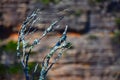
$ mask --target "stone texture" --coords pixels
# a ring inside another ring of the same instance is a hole
[[[95,34],[95,33],[91,31],[90,33],[83,36],[77,35],[71,36],[73,35],[68,33],[68,40],[72,43],[73,47],[73,49],[71,49],[65,52],[62,57],[52,68],[48,73],[48,76],[50,80],[53,80],[57,78],[59,80],[66,80],[64,79],[71,80],[75,80],[73,79],[80,80],[99,80],[103,79],[104,80],[105,78],[108,79],[114,79],[114,77],[109,77],[115,74],[119,69],[118,70],[119,65],[115,65],[115,59],[117,55],[118,54],[113,52],[116,50],[114,50],[112,45],[111,42],[111,37],[109,32],[99,32]],[[52,47],[57,40],[59,36],[58,35],[56,36],[51,36],[44,39],[44,42],[40,44],[39,48],[37,48],[38,50],[44,48],[45,50],[44,46],[48,46],[45,44],[48,44]],[[38,54],[31,57],[31,60],[34,61],[40,61],[41,63],[42,59],[41,58],[48,52],[50,52],[47,50],[43,52],[42,51],[43,56],[42,54],[41,56],[41,52],[38,52]],[[96,39],[91,39],[90,36],[93,35],[97,37]],[[52,58],[51,62],[53,60]]]
[[[65,52],[62,57],[53,67],[48,73],[48,78],[51,80],[103,80],[118,80],[113,77],[117,74],[119,75],[120,72],[119,67],[120,67],[118,63],[119,62],[118,57],[119,59],[119,49],[115,47],[116,46],[112,44],[112,41],[113,33],[111,37],[111,32],[112,32],[116,29],[116,25],[114,21],[116,17],[111,13],[107,13],[104,9],[100,9],[100,4],[98,3],[94,5],[90,5],[88,1],[89,0],[62,0],[60,3],[56,4],[50,3],[52,4],[46,6],[41,3],[37,3],[36,4],[34,0],[28,1],[30,0],[1,0],[0,5],[0,25],[8,26],[9,27],[10,25],[15,26],[22,23],[22,22],[25,18],[27,14],[33,10],[33,8],[38,7],[42,9],[40,15],[41,19],[42,20],[35,24],[35,26],[40,30],[32,35],[29,35],[30,37],[32,36],[32,40],[41,35],[43,30],[47,27],[49,26],[49,24],[59,18],[59,17],[64,15],[66,17],[59,23],[62,25],[58,31],[61,32],[66,24],[69,25],[68,35],[68,39],[72,44],[73,47]],[[30,56],[30,60],[28,61],[32,62],[37,61],[41,63],[44,57],[54,45],[57,41],[61,34],[56,32],[50,34],[43,39],[40,44],[33,49],[34,52],[37,52],[37,54],[33,55]],[[90,30],[86,33],[85,31],[84,35],[80,34],[82,29],[86,28],[86,24],[89,24]],[[88,22],[88,20],[87,12],[91,11],[90,16],[89,15],[90,19]],[[108,2],[102,4],[106,6],[109,3],[106,3]],[[82,12],[78,13],[75,12],[79,10]]]

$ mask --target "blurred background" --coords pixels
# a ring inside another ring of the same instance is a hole
[[[65,25],[69,25],[68,32],[68,41],[70,41],[72,45],[70,49],[66,51],[62,57],[53,67],[48,73],[47,78],[49,80],[104,80],[120,80],[120,25],[120,0],[0,0],[0,80],[24,80],[24,74],[22,70],[22,68],[16,56],[16,50],[18,35],[21,25],[28,15],[30,15],[34,10],[38,8],[41,12],[40,11],[39,17],[41,18],[39,22],[38,22],[34,25],[37,30],[32,36],[33,37],[39,36],[42,34],[43,30],[47,28],[50,23],[58,19],[62,16],[64,16],[64,18],[60,23],[60,27],[56,29],[56,31],[50,34],[43,39],[42,43],[34,48],[31,54],[29,62],[29,72],[31,73],[35,64],[35,62],[37,62],[41,63],[42,60],[45,55],[56,42],[63,31],[65,27]],[[40,76],[39,75],[39,69],[37,73],[36,72],[36,77]]]

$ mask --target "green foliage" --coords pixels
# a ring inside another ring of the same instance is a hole
[[[0,49],[1,53],[3,51],[10,53],[16,53],[17,42],[13,41],[10,41],[4,45],[0,46]],[[22,46],[22,44],[20,44],[20,49]]]
[[[5,64],[0,64],[0,74],[7,74],[5,73],[13,74],[22,73],[23,71],[20,64],[14,64],[7,66],[3,65]],[[29,72],[32,73],[33,71],[33,69],[36,64],[35,62],[30,62],[29,65]],[[38,73],[41,69],[41,67],[38,67],[37,69]]]
[[[116,25],[119,26],[120,26],[120,18],[116,18],[115,21]]]
[[[50,0],[39,0],[44,4],[49,4],[50,2]]]
[[[114,32],[113,41],[114,42],[118,44],[120,44],[120,30],[118,30]]]
[[[109,0],[89,0],[87,1],[91,4],[100,3],[107,1],[111,1]]]
[[[52,3],[56,4],[60,2],[60,0],[40,0],[40,2],[41,2],[46,5],[47,5],[51,3]]]
[[[33,72],[35,65],[36,67],[36,62],[32,62],[28,63],[28,65],[30,74],[31,73]],[[39,72],[41,69],[40,65],[39,67],[38,65],[37,71]]]
[[[11,52],[16,51],[17,43],[18,42],[11,41],[7,43],[8,44],[3,46],[3,48],[2,46],[3,50],[8,51],[13,51]]]
[[[8,72],[9,73],[11,74],[22,73],[22,68],[20,66],[22,65],[18,64],[14,64],[10,66],[9,65]]]
[[[8,66],[3,65],[5,64],[0,64],[0,74],[7,74],[5,73],[13,74],[22,73],[23,72],[22,68],[20,64],[12,64]],[[33,69],[36,64],[35,62],[30,62],[29,65],[29,72],[32,73],[34,69]],[[41,69],[40,65],[37,69],[37,71],[38,73]]]
[[[5,73],[13,74],[22,73],[22,68],[20,68],[20,64],[15,64],[7,66],[3,65],[5,64],[0,64],[0,74],[7,74]]]
[[[6,72],[6,67],[2,64],[0,64],[0,74],[5,74]]]

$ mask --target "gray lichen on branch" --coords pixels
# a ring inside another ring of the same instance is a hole
[[[30,45],[29,43],[31,39],[27,39],[26,41],[25,37],[30,34],[34,34],[36,30],[34,30],[31,32],[30,30],[37,21],[40,20],[40,17],[38,17],[38,13],[41,11],[39,9],[35,10],[30,16],[28,16],[21,26],[21,28],[18,35],[19,35],[18,39],[17,50],[17,55],[20,60],[22,67],[23,65],[24,72],[26,79],[27,80],[32,80],[30,79],[34,80],[34,75],[37,70],[39,64],[37,62],[35,66],[34,65],[34,70],[31,78],[28,70],[29,66],[28,65],[30,54],[32,50],[34,47],[34,46],[38,45],[43,38],[49,33],[53,31],[54,31],[55,27],[59,26],[59,22],[64,18],[62,17],[61,17],[57,20],[52,23],[51,24],[43,33],[41,37],[37,38],[34,39]],[[47,73],[51,68],[53,65],[54,64],[60,59],[65,50],[66,50],[71,46],[69,42],[67,40],[67,32],[68,26],[66,25],[65,29],[62,35],[59,39],[57,43],[56,42],[55,46],[52,47],[49,53],[45,56],[43,61],[42,64],[42,68],[40,72],[39,80],[45,80]],[[57,53],[57,57],[54,58],[51,64],[49,62],[50,60],[53,56],[58,49],[60,51]],[[21,43],[22,45],[22,50],[20,47]]]

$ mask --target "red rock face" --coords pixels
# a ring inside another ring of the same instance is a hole
[[[113,35],[112,33],[111,35],[111,31],[115,31],[113,30],[116,29],[114,19],[115,19],[114,15],[106,13],[105,12],[103,8],[100,12],[99,4],[95,6],[91,5],[95,7],[91,7],[88,3],[88,0],[60,0],[63,1],[56,5],[50,4],[51,5],[49,9],[47,10],[46,11],[50,12],[54,11],[53,8],[54,8],[58,11],[62,9],[65,9],[69,10],[64,13],[62,11],[59,13],[61,17],[61,15],[65,14],[65,17],[61,23],[63,25],[67,24],[68,26],[69,24],[68,33],[68,40],[72,43],[73,47],[64,54],[62,58],[58,61],[48,73],[48,78],[51,80],[115,80],[115,76],[117,73],[118,77],[120,74],[119,65],[115,65],[119,63],[118,57],[119,59],[119,51],[120,49],[115,47],[116,44],[111,44],[111,39]],[[4,38],[4,33],[11,31],[11,32],[7,34],[7,39],[8,37],[10,41],[11,40],[17,41],[18,36],[17,32],[13,33],[15,31],[19,31],[21,23],[23,22],[29,12],[33,11],[33,8],[37,6],[41,6],[39,8],[43,9],[43,7],[44,6],[38,5],[42,3],[38,3],[38,2],[34,5],[33,6],[34,0],[0,0],[0,25],[4,26],[5,30],[1,31],[2,30],[1,26],[0,26],[0,36],[2,35]],[[49,50],[54,44],[61,35],[60,33],[55,33],[50,34],[43,39],[40,45],[35,47],[36,48],[32,50],[37,52],[38,54],[35,55],[30,58],[30,62],[38,61],[40,62],[42,61],[44,56],[49,52]],[[55,16],[49,17],[49,12],[48,14],[43,16],[39,15],[43,20],[43,23],[36,24],[37,28],[40,29],[40,34],[39,31],[30,36],[30,37],[35,38],[40,36],[45,28],[49,26],[50,23],[59,17],[59,15]],[[91,31],[88,33],[83,35],[78,32],[85,26],[85,23],[87,20],[86,12],[90,9],[92,12],[90,21],[91,23]],[[82,10],[82,14],[80,16],[80,13],[76,13],[76,10]],[[60,26],[61,30],[60,31],[58,27],[58,30],[61,33],[65,26]],[[13,75],[12,79],[14,80],[14,77]],[[50,10],[50,9],[52,6],[52,10]],[[44,20],[47,20],[46,23]],[[12,26],[12,29],[9,27]],[[20,79],[15,79],[15,80],[19,80]],[[105,2],[103,5],[106,4]]]
[[[0,20],[1,24],[0,25],[3,25],[8,27],[11,26],[15,26],[22,22],[25,18],[26,12],[28,8],[27,6],[29,5],[27,1],[25,0],[20,1],[14,0],[1,0],[0,7]]]
[[[14,33],[10,35],[9,39],[15,41],[19,40],[18,39],[18,34],[16,33]]]

